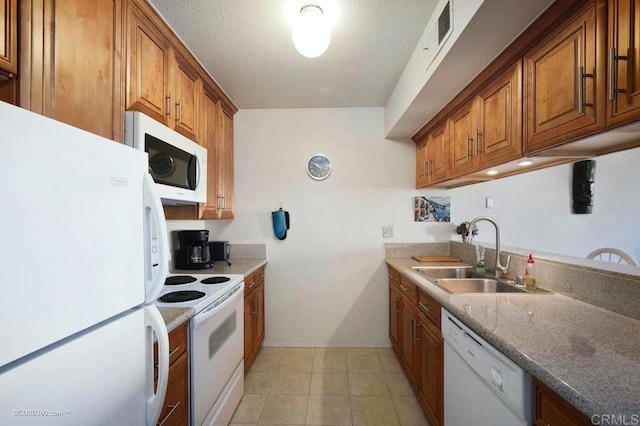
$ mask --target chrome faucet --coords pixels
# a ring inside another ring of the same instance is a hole
[[[487,221],[491,223],[495,227],[496,241],[495,245],[496,249],[495,267],[494,268],[496,277],[500,278],[501,273],[507,273],[509,267],[510,261],[510,255],[507,255],[506,259],[506,265],[501,265],[501,256],[500,235],[500,231],[498,223],[493,219],[489,217],[485,216],[481,216],[474,219],[469,223],[468,228],[468,232],[463,238],[464,243],[470,243],[472,235],[472,231],[476,223],[482,221]]]

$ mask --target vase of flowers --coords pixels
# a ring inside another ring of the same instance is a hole
[[[471,237],[469,240],[470,243],[475,235],[476,236],[478,233],[478,229],[476,224],[470,232],[469,229],[469,222],[465,221],[456,227],[456,233],[461,236],[462,239],[464,243],[464,239],[466,235],[467,236],[471,231]]]

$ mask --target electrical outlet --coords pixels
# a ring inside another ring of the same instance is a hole
[[[494,207],[494,201],[493,197],[487,197],[486,200],[486,208],[489,209],[493,209]]]
[[[394,238],[394,227],[392,226],[383,226],[382,228],[383,234],[383,238]]]

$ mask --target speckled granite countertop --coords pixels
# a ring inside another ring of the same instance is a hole
[[[199,270],[172,270],[171,273],[176,274],[242,274],[246,277],[267,263],[267,259],[241,258],[230,259],[231,265],[228,265],[224,262],[216,262],[212,268]],[[163,308],[158,308],[164,320],[169,333],[170,332],[192,317],[196,313],[193,308]]]
[[[442,306],[490,343],[589,417],[598,414],[625,415],[627,419],[640,415],[640,321],[561,295],[499,294],[452,295],[442,290],[414,271],[411,267],[426,265],[409,258],[387,258],[386,262],[440,302]]]

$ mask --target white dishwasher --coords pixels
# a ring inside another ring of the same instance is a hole
[[[444,352],[444,418],[446,426],[486,425],[499,426],[532,425],[532,387],[531,376],[520,367],[481,338],[450,313],[442,308],[442,332],[445,343]]]

